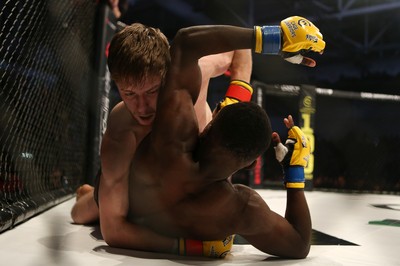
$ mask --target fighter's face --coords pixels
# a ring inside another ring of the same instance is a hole
[[[147,126],[153,123],[156,111],[156,107],[158,94],[161,84],[161,78],[155,77],[148,79],[140,85],[124,84],[117,83],[118,88],[122,99],[130,112],[140,125]]]

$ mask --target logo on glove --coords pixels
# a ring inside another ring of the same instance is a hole
[[[294,21],[284,21],[284,22],[288,29],[290,33],[292,38],[296,36],[296,32],[295,32],[298,28]]]
[[[227,246],[232,240],[233,236],[231,235],[229,236],[227,236],[222,242],[224,246]]]
[[[298,23],[301,27],[310,26],[311,26],[311,25],[310,21],[309,21],[305,19],[300,19],[298,22]]]
[[[318,38],[316,36],[307,34],[306,37],[306,39],[315,43],[319,42],[318,41]]]

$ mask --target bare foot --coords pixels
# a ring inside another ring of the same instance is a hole
[[[88,193],[93,191],[94,189],[95,188],[87,184],[85,184],[77,188],[76,193],[76,200],[77,200],[83,196],[84,195]]]

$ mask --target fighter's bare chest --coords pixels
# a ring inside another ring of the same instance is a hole
[[[138,159],[133,161],[131,168],[129,179],[129,193],[130,211],[138,216],[142,216],[165,210],[170,208],[187,196],[191,188],[191,182],[187,180],[188,171],[175,171],[172,169],[164,169],[159,167],[149,160]]]

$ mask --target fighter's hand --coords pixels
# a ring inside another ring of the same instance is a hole
[[[304,169],[307,165],[310,153],[310,144],[307,138],[304,134],[299,127],[295,126],[292,116],[289,116],[283,120],[288,130],[288,137],[284,146],[281,142],[279,135],[275,132],[273,133],[272,137],[275,147],[274,147],[277,160],[282,164],[285,174],[284,181],[286,188],[304,188],[305,179],[304,174]]]
[[[108,4],[112,10],[112,11],[114,15],[117,19],[121,17],[121,12],[118,5],[119,4],[119,0],[108,0]]]
[[[325,42],[323,41],[323,37],[319,30],[313,23],[306,19],[302,17],[297,16],[293,16],[285,19],[280,24],[282,32],[282,38],[283,42],[281,52],[281,54],[285,60],[291,63],[305,65],[311,67],[315,67],[316,63],[313,59],[303,56],[310,51],[322,54],[324,50],[325,46]]]
[[[288,148],[284,145],[282,143],[279,135],[277,132],[273,132],[272,135],[272,139],[275,151],[276,159],[281,163],[288,152]],[[290,115],[289,114],[287,118],[284,118],[284,123],[288,129],[292,128],[294,126],[294,122],[292,116]]]
[[[311,58],[303,56],[310,51],[322,54],[325,47],[325,42],[323,41],[323,37],[318,28],[308,20],[302,17],[294,16],[281,21],[280,26],[254,26],[255,44],[254,50],[256,53],[269,54],[279,54],[287,61],[294,64],[300,64],[311,67],[314,67],[317,63]]]
[[[287,118],[284,118],[284,123],[288,129],[290,129],[294,126],[294,122],[292,116],[290,115],[289,114]]]

